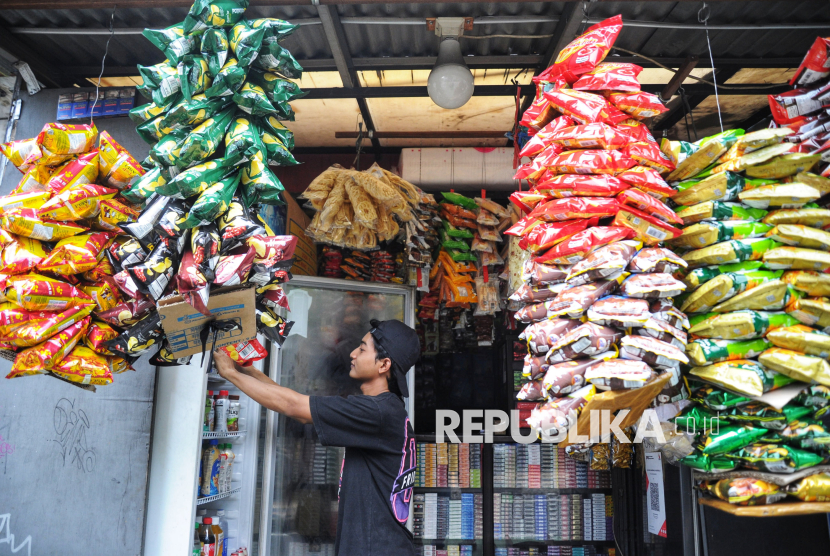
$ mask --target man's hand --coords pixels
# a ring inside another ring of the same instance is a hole
[[[215,350],[213,353],[214,360],[217,370],[221,377],[230,380],[233,375],[239,372],[233,360],[223,351],[219,350]]]

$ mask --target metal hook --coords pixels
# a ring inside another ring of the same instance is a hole
[[[706,2],[704,2],[701,8],[698,13],[698,22],[705,24],[707,23],[711,13],[711,10]]]

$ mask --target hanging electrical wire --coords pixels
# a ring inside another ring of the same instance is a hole
[[[105,51],[102,59],[100,72],[96,84],[96,88],[95,99],[92,107],[90,111],[90,124],[94,123],[93,122],[94,111],[98,101],[100,84],[103,76],[106,59],[110,42],[114,34],[114,17],[118,6],[114,4],[109,26],[109,35],[106,42]]]
[[[712,76],[715,93],[715,96],[721,133],[724,131],[721,110],[719,102],[718,87],[716,79],[716,70],[714,64],[712,50],[709,36],[708,21],[711,11],[706,3],[704,2],[702,7],[698,13],[698,21],[704,24],[705,28],[707,43],[712,71]]]

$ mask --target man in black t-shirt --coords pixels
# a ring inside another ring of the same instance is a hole
[[[415,438],[401,396],[409,397],[406,374],[419,358],[420,344],[414,330],[397,320],[379,321],[371,320],[372,330],[363,337],[359,347],[352,352],[349,376],[359,381],[363,395],[344,398],[336,396],[306,396],[278,385],[254,367],[238,368],[224,352],[216,351],[214,356],[219,373],[254,400],[267,408],[305,423],[313,424],[323,446],[344,446],[346,450],[341,470],[335,555],[340,556],[414,556],[412,535],[406,527],[416,464]]]

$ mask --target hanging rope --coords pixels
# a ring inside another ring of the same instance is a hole
[[[109,29],[110,34],[108,36],[105,48],[105,52],[102,59],[100,72],[96,84],[96,93],[92,108],[90,111],[90,124],[93,124],[93,118],[94,110],[97,104],[98,100],[100,84],[103,74],[110,41],[114,34],[114,17],[117,9],[117,5],[114,5],[110,20]]]
[[[712,76],[715,93],[716,102],[721,133],[724,131],[722,119],[721,108],[719,102],[718,87],[716,79],[716,69],[714,63],[708,28],[708,21],[711,11],[705,1],[698,13],[698,21],[704,24],[706,33],[707,43],[712,71]]]

